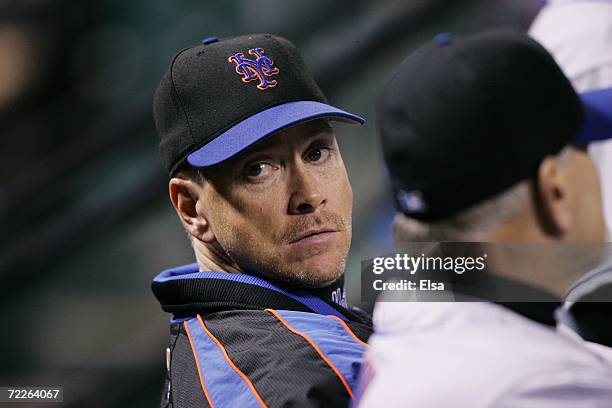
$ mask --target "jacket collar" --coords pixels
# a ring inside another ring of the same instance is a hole
[[[555,296],[548,292],[522,282],[505,278],[490,272],[485,271],[473,273],[468,277],[463,277],[461,281],[456,280],[453,284],[453,290],[460,301],[463,295],[468,298],[476,298],[498,304],[536,322],[551,326],[556,326],[555,311],[562,304]]]
[[[222,310],[249,309],[255,310],[268,308],[311,312],[339,317],[344,320],[362,321],[362,319],[342,305],[344,297],[343,277],[327,287],[310,290],[293,288],[285,283],[275,281],[252,275],[221,272],[200,271],[195,263],[163,271],[152,281],[152,291],[161,304],[164,311],[172,313],[175,318],[189,317],[197,313],[209,313]]]

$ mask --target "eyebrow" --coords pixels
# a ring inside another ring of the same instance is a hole
[[[241,154],[235,159],[231,165],[232,171],[231,169],[232,174],[246,164],[254,160],[257,160],[259,155],[266,155],[269,151],[273,151],[282,147],[278,144],[268,144],[271,142],[267,141],[263,141],[263,145],[246,151]],[[302,141],[308,138],[313,138],[313,142],[320,140],[324,137],[334,137],[335,135],[331,126],[326,121],[320,125],[304,132],[297,136]]]
[[[321,134],[333,134],[333,130],[331,126],[325,124],[308,130],[296,136],[300,141],[310,138],[315,137]],[[271,143],[271,139],[275,135],[271,135],[269,140],[264,140],[260,146],[253,147],[253,151],[249,151],[246,156],[270,149],[273,149],[279,145],[275,143]]]

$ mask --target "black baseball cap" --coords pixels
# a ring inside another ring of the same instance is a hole
[[[526,35],[509,31],[495,31],[455,40],[450,34],[442,34],[405,58],[386,86],[379,101],[377,119],[385,159],[398,208],[410,217],[427,221],[441,220],[506,190],[518,182],[535,176],[540,163],[548,155],[554,155],[571,142],[583,145],[593,141],[612,137],[612,88],[577,95],[572,86],[552,57],[543,47]]]
[[[323,117],[362,124],[364,120],[358,116],[329,105],[324,95],[309,73],[298,51],[288,40],[271,34],[253,34],[233,38],[219,39],[212,37],[203,40],[201,45],[182,50],[173,59],[167,72],[160,82],[154,97],[154,117],[160,140],[159,148],[164,163],[171,176],[186,162],[195,167],[212,166],[230,158],[271,134],[298,123]]]

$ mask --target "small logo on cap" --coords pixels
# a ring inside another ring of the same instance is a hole
[[[261,48],[253,48],[247,52],[255,58],[246,58],[243,53],[237,53],[229,57],[228,61],[236,65],[235,72],[242,76],[242,82],[247,83],[258,79],[257,89],[264,90],[275,87],[277,85],[277,81],[268,79],[270,77],[279,73],[279,69],[275,67],[272,59],[264,54],[264,50]]]
[[[396,192],[397,199],[403,211],[407,213],[424,213],[427,209],[427,204],[423,195],[421,191],[416,190],[406,191],[401,189]]]
[[[437,45],[442,46],[448,45],[453,43],[453,38],[452,34],[448,33],[439,33],[434,37],[434,41]]]

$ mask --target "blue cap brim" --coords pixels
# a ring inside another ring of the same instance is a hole
[[[193,167],[205,167],[214,165],[230,158],[270,135],[283,129],[302,122],[320,118],[327,118],[363,124],[365,119],[323,103],[312,101],[299,101],[287,103],[269,108],[245,119],[228,130],[204,146],[187,156],[187,160]]]
[[[581,93],[580,97],[584,106],[585,115],[582,127],[577,136],[575,142],[579,144],[586,145],[594,141],[602,140],[612,138],[612,88],[608,88]]]

